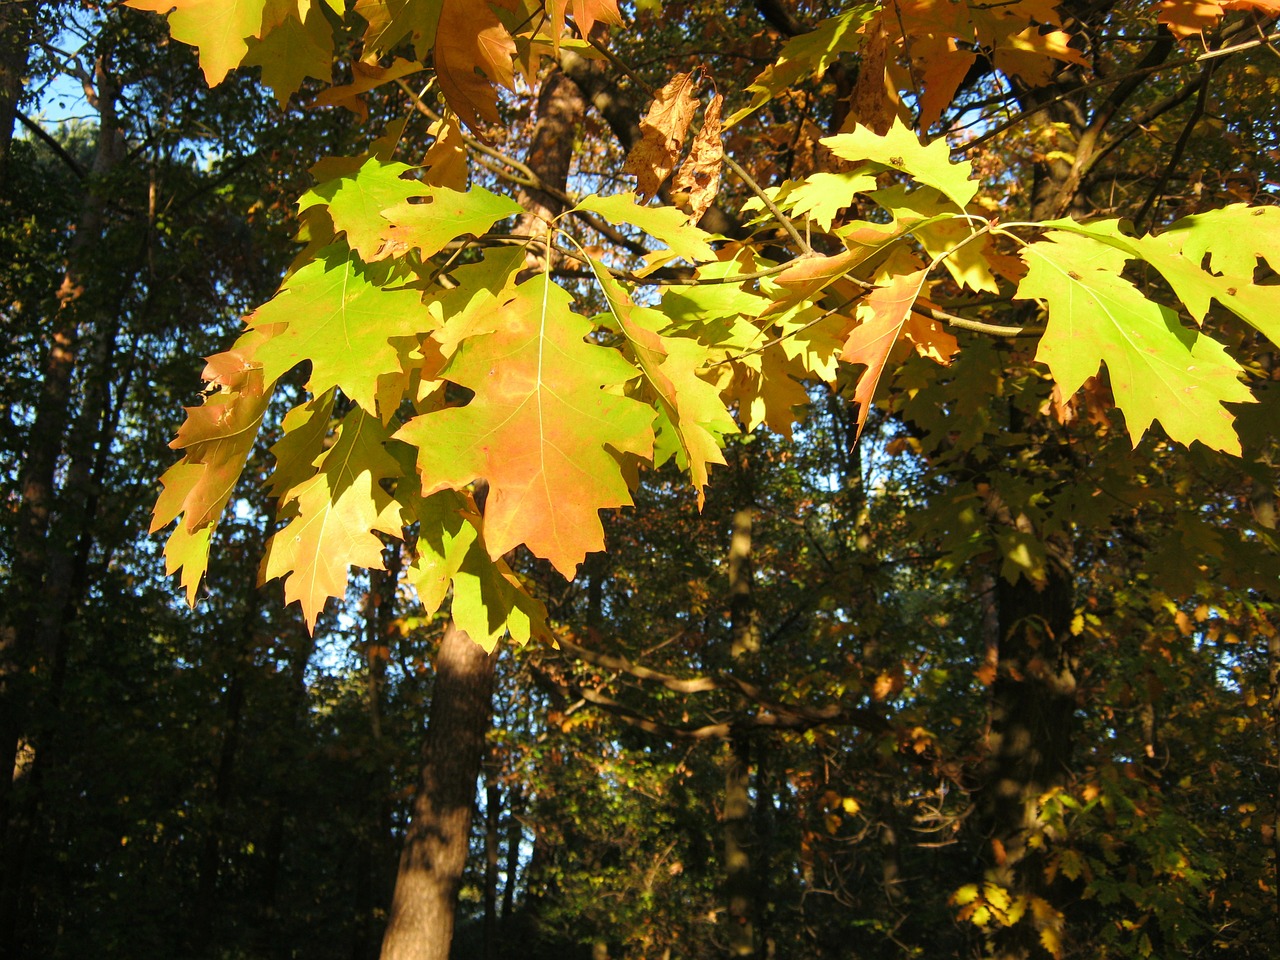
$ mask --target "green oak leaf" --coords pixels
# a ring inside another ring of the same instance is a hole
[[[1154,419],[1159,421],[1170,438],[1185,445],[1197,440],[1216,449],[1239,454],[1240,444],[1232,425],[1235,417],[1221,404],[1252,401],[1252,395],[1239,378],[1243,371],[1216,341],[1183,326],[1175,312],[1150,300],[1120,275],[1129,256],[1121,249],[1074,233],[1051,231],[1045,239],[1025,247],[1022,255],[1029,268],[1018,289],[1016,299],[1042,299],[1048,307],[1047,325],[1036,358],[1047,364],[1064,395],[1071,395],[1105,363],[1117,407],[1121,410],[1135,446]]]
[[[876,186],[876,178],[863,169],[839,173],[820,172],[813,174],[790,189],[786,196],[787,204],[794,215],[806,216],[824,231],[829,231],[838,213],[852,204],[856,195],[874,190]]]
[[[655,467],[674,457],[679,467],[688,470],[696,490],[700,509],[704,503],[709,464],[726,464],[723,455],[724,435],[737,431],[737,425],[726,409],[717,387],[697,376],[709,361],[710,348],[688,337],[663,336],[660,332],[670,324],[660,311],[635,306],[626,290],[594,259],[591,265],[604,292],[613,318],[626,339],[645,383],[657,401],[659,414],[655,427]]]
[[[376,415],[379,376],[400,371],[400,355],[390,339],[420,335],[438,326],[416,290],[379,287],[370,281],[366,268],[349,255],[340,259],[341,249],[329,248],[330,258],[311,261],[289,277],[276,297],[254,313],[254,328],[273,323],[286,323],[285,329],[258,349],[257,356],[269,381],[278,377],[305,360],[311,362],[310,390],[319,395],[335,385],[365,410]]]
[[[1046,226],[1098,240],[1148,263],[1161,274],[1197,322],[1202,324],[1214,299],[1273,341],[1280,345],[1280,285],[1254,283],[1254,275],[1260,258],[1273,267],[1280,263],[1280,207],[1248,207],[1240,204],[1181,219],[1159,234],[1137,238],[1126,233],[1124,221],[1112,220],[1079,223],[1069,220],[1051,221]],[[1202,267],[1207,254],[1210,271]]]
[[[249,51],[242,61],[244,65],[262,67],[262,81],[272,89],[282,110],[297,91],[306,77],[328,81],[332,74],[333,36],[329,23],[318,9],[313,8],[308,12],[305,23],[292,14],[260,40],[250,38],[247,43]]]
[[[419,185],[414,197],[426,197],[426,202],[399,202],[381,211],[381,215],[389,224],[383,235],[398,249],[402,246],[418,249],[423,259],[432,256],[454,239],[467,235],[481,236],[501,220],[521,213],[523,208],[513,200],[478,187],[465,192],[456,191],[443,187]]]
[[[384,250],[386,233],[390,226],[381,211],[428,192],[428,185],[403,176],[414,168],[402,163],[370,157],[352,172],[344,171],[339,175],[318,184],[302,196],[298,203],[299,213],[319,205],[326,205],[335,230],[346,234],[348,245],[366,262],[378,259]]]
[[[920,183],[934,187],[958,205],[963,210],[976,194],[979,184],[971,178],[973,165],[967,161],[951,162],[950,149],[945,138],[939,138],[925,146],[921,145],[915,133],[895,116],[893,125],[884,136],[878,136],[869,128],[857,125],[854,131],[825,138],[820,141],[838,157],[852,162],[869,161],[881,168],[905,172]]]
[[[604,197],[593,194],[581,200],[575,209],[594,213],[614,224],[626,223],[636,227],[665,244],[674,256],[694,263],[715,260],[717,255],[709,243],[713,236],[688,222],[688,216],[673,206],[651,207],[639,204],[634,193],[627,192]]]
[[[503,559],[492,560],[484,546],[482,535],[483,521],[470,494],[446,489],[425,498],[410,490],[405,499],[419,526],[416,555],[408,573],[429,616],[440,608],[452,588],[450,614],[457,626],[489,652],[507,632],[521,646],[534,636],[550,638],[545,607],[522,587]]]
[[[352,407],[344,418],[335,443],[326,452],[316,475],[291,490],[294,517],[268,540],[260,571],[263,582],[285,576],[285,602],[299,601],[310,630],[329,598],[345,595],[351,565],[372,569],[383,569],[381,533],[395,537],[403,536],[401,509],[380,481],[398,479],[402,473],[399,462],[385,448],[390,436],[380,422],[359,407]]]

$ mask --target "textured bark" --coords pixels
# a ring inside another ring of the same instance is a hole
[[[573,156],[577,129],[585,113],[585,101],[577,85],[559,69],[551,69],[542,85],[537,106],[537,118],[525,162],[553,192],[523,187],[518,198],[525,210],[517,232],[537,234],[546,230],[546,223],[564,210],[565,205],[557,194],[562,192],[567,181]]]
[[[494,659],[452,623],[444,635],[436,663],[436,676],[422,758],[422,777],[414,801],[411,821],[401,857],[388,924],[381,951],[382,960],[448,960],[453,933],[456,903],[468,851],[468,838],[487,731],[491,720]]]

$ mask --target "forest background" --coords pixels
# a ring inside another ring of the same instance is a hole
[[[1280,324],[1276,8],[1273,0],[1130,2],[560,2],[139,0],[130,4],[0,3],[0,484],[0,749],[0,955],[18,957],[859,957],[1271,957],[1280,936],[1280,649],[1276,518]]]

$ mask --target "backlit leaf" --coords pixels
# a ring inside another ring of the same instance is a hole
[[[485,539],[490,555],[497,558],[522,543],[570,578],[586,553],[604,548],[598,510],[632,502],[616,454],[651,455],[653,410],[644,404],[610,392],[637,375],[616,350],[585,343],[591,324],[569,310],[570,295],[540,274],[507,291],[487,312],[492,331],[465,339],[441,376],[475,392],[467,405],[414,417],[396,436],[416,445],[424,495],[486,479],[490,483],[485,515]]]
[[[1114,396],[1135,446],[1154,419],[1173,440],[1186,444],[1198,440],[1215,449],[1239,453],[1239,442],[1232,426],[1234,417],[1222,403],[1251,401],[1252,395],[1240,381],[1241,369],[1215,340],[1185,328],[1173,311],[1147,299],[1121,275],[1127,256],[1123,251],[1076,234],[1055,231],[1022,251],[1029,269],[1016,294],[1019,299],[1040,298],[1048,305],[1048,322],[1036,358],[1046,363],[1065,396],[1073,393],[1105,363]]]

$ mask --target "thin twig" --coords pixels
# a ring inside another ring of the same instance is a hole
[[[1149,193],[1133,221],[1136,232],[1140,232],[1148,216],[1154,209],[1155,205],[1163,194],[1171,176],[1180,162],[1194,130],[1205,112],[1212,74],[1216,66],[1216,62],[1209,62],[1201,74],[1199,95],[1179,138],[1175,144],[1168,163],[1157,182]]]

